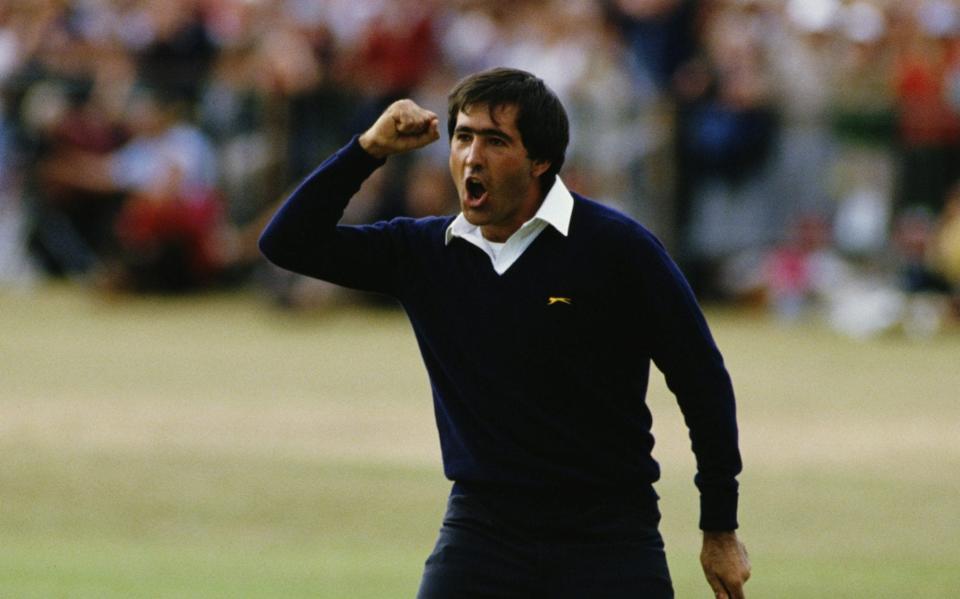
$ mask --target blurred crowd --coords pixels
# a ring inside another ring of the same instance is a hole
[[[930,335],[956,315],[960,281],[960,2],[951,0],[454,0],[0,0],[0,286],[62,276],[104,289],[165,292],[254,284],[287,306],[311,305],[337,292],[269,268],[258,256],[255,238],[284,192],[399,97],[408,97],[444,116],[447,91],[465,74],[491,66],[514,66],[537,73],[560,95],[572,116],[571,146],[562,176],[571,188],[635,215],[666,242],[702,298],[766,304],[787,321],[818,313],[852,336],[867,336],[897,327],[917,336]],[[348,210],[348,221],[455,212],[457,203],[447,170],[444,142],[391,161],[370,180]]]

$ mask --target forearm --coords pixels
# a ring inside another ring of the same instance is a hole
[[[698,303],[681,273],[661,250],[652,255],[651,267],[647,269],[647,286],[656,292],[648,294],[652,328],[655,332],[653,358],[677,400],[690,433],[691,445],[697,461],[697,473],[695,481],[700,492],[701,506],[700,527],[705,530],[732,530],[737,528],[737,476],[741,469],[734,391],[721,354],[714,341]]]
[[[692,394],[678,393],[678,400],[690,433],[691,446],[696,458],[697,472],[694,480],[700,494],[700,528],[706,531],[728,531],[737,529],[738,493],[738,483],[736,479],[742,468],[734,403],[733,392],[728,383],[719,382],[711,392]]]
[[[734,393],[731,381],[718,351],[709,339],[702,339],[704,355],[687,369],[682,382],[673,382],[680,407],[689,431],[692,450],[696,458],[697,471],[695,482],[700,494],[700,528],[706,531],[733,530],[737,528],[738,486],[736,478],[742,468],[739,444]]]
[[[390,282],[385,280],[396,274],[396,258],[391,251],[395,249],[389,232],[383,227],[336,227],[349,200],[358,191],[364,180],[390,156],[422,147],[438,139],[438,117],[433,113],[423,109],[410,100],[400,100],[390,105],[371,127],[327,160],[298,186],[269,223],[259,240],[260,251],[272,262],[286,269],[357,288],[382,291],[389,290]]]
[[[674,349],[669,356],[661,355],[658,364],[664,373],[669,387],[675,394],[689,432],[691,447],[696,459],[697,472],[694,480],[700,494],[700,528],[706,531],[733,530],[737,528],[738,490],[737,476],[742,469],[734,393],[731,381],[719,352],[708,335],[688,326],[671,334],[672,339],[684,337],[683,347]],[[698,315],[689,315],[686,319],[696,319]]]
[[[382,164],[383,160],[375,158],[366,153],[355,139],[329,158],[300,183],[276,212],[260,236],[259,245],[261,252],[272,262],[283,268],[307,274],[315,264],[313,259],[318,249],[335,236],[336,226],[352,196],[358,191],[368,176]]]

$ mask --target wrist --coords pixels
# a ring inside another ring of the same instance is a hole
[[[376,141],[373,135],[368,131],[359,136],[358,143],[365,152],[375,159],[382,160],[387,157],[387,153],[383,149]]]

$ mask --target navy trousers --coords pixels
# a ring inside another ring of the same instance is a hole
[[[541,526],[542,519],[533,514],[521,514],[523,518],[514,518],[477,495],[451,495],[436,545],[426,562],[417,599],[538,599],[670,599],[674,596],[662,540],[655,523],[640,519],[622,506],[596,505],[576,515],[572,527],[556,522]]]

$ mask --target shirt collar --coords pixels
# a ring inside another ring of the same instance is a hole
[[[558,176],[535,215],[528,222],[540,220],[550,225],[563,235],[567,237],[574,204],[574,198]],[[461,237],[477,231],[478,227],[469,223],[461,212],[446,229],[445,238],[445,244],[449,244],[454,237]]]

